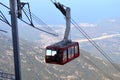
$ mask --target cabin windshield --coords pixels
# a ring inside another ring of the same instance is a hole
[[[46,50],[46,56],[55,56],[57,53],[57,51],[53,50]]]

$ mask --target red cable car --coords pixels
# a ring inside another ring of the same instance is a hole
[[[79,52],[79,46],[78,42],[70,42],[66,45],[62,46],[57,45],[57,44],[49,46],[46,47],[46,56],[45,57],[46,63],[57,64],[63,65],[64,64],[78,57],[80,53],[79,54],[80,50]]]
[[[77,42],[73,42],[68,39],[69,38],[70,28],[70,18],[71,20],[70,15],[70,9],[69,7],[63,8],[66,7],[59,3],[54,3],[56,7],[60,10],[65,17],[66,19],[66,28],[64,38],[63,40],[57,43],[46,47],[46,51],[45,58],[46,63],[57,64],[63,65],[68,62],[76,58],[80,55],[79,47],[79,43]]]

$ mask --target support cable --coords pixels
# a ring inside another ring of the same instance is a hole
[[[97,45],[93,39],[92,41],[92,39],[80,26],[72,19],[71,18],[71,22],[80,32],[81,33],[82,33],[85,38],[87,38],[90,43],[103,55],[111,64],[116,70],[120,72],[120,70],[117,66],[116,68],[116,64],[115,66],[112,59],[110,58],[112,57],[109,57],[105,51],[101,48],[99,48],[101,47]]]
[[[30,26],[38,30],[52,35],[58,37],[58,34],[56,33],[51,32],[53,31],[53,30],[50,32],[47,31],[34,26],[32,22],[32,16],[30,10],[31,9],[28,10],[30,17],[29,19],[29,17],[26,12],[25,14],[26,16],[30,23],[29,23],[24,20],[20,18],[19,19]],[[10,8],[5,5],[4,4],[0,2],[0,6],[1,5],[10,10]],[[0,19],[2,21],[6,23],[10,26],[12,26],[10,24],[2,19]],[[29,8],[30,8],[29,4],[28,7]],[[41,21],[43,22],[42,19]],[[23,2],[23,4],[24,4],[24,3]],[[25,12],[25,11],[24,10],[24,12]],[[35,16],[35,15],[34,14],[34,16]],[[46,25],[47,25],[47,24],[46,23]],[[54,32],[55,32],[55,31],[54,30]]]
[[[4,22],[10,26],[10,24],[6,17],[4,15],[0,9],[0,14],[1,14],[0,16],[0,20]]]
[[[53,31],[56,35],[57,37],[58,35],[58,33],[54,30],[51,28],[49,28],[51,27],[47,25],[44,21],[39,18],[33,13],[29,12],[25,7],[24,10],[24,11],[29,14],[31,14],[32,19],[34,19],[34,21],[35,21],[39,24],[43,23],[41,24],[45,25],[45,27],[43,27],[51,31],[52,33]]]
[[[88,59],[85,57],[84,57],[82,53],[81,56],[83,56],[83,58],[88,61],[89,61],[89,62],[92,66],[93,64],[95,68],[96,67],[99,71],[100,72],[111,80],[114,80],[112,77],[105,72],[95,64],[92,60]]]
[[[47,27],[48,30],[50,30],[51,32],[49,32],[45,30],[44,31],[48,32],[48,33],[52,33],[52,35],[56,36],[57,38],[58,34],[55,32],[55,30],[52,29],[43,21],[39,18],[37,16],[31,12],[30,7],[28,3],[26,3],[28,5],[28,9],[24,7],[24,8],[22,9],[24,13],[29,21],[30,22],[31,26],[34,26],[35,27],[33,23],[33,18],[36,22],[39,23],[40,25],[41,23],[45,25],[45,29]],[[27,15],[27,14],[29,14]],[[28,16],[28,15],[30,15]],[[54,32],[54,33],[53,33]]]
[[[3,30],[0,29],[1,32],[7,33],[7,31]]]
[[[8,9],[11,9],[9,7],[0,2],[1,5]]]

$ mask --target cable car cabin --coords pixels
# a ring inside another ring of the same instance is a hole
[[[54,2],[56,3],[53,4],[57,7],[55,8],[58,8],[65,17],[66,19],[66,28],[63,40],[53,45],[51,45],[47,47],[46,48],[46,52],[45,59],[46,63],[56,64],[65,65],[63,64],[67,63],[72,60],[78,57],[80,53],[79,50],[79,46],[78,42],[71,42],[70,38],[69,40],[70,30],[70,25],[71,21],[70,12],[70,8],[68,7],[63,6],[62,4]]]
[[[78,42],[70,42],[69,44],[68,42],[66,46],[66,44],[64,45],[60,45],[58,44],[60,43],[49,46],[46,47],[46,52],[45,59],[46,63],[56,64],[65,65],[63,64],[67,63],[72,60],[76,58],[80,55],[79,46]]]

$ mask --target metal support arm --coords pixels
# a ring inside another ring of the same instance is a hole
[[[70,41],[69,39],[70,31],[70,27],[71,29],[70,25],[71,27],[70,22],[70,8],[67,7],[66,10],[66,28],[64,36],[64,41],[66,42]]]
[[[66,28],[63,41],[65,43],[69,42],[70,40],[69,41],[70,28],[71,25],[70,24],[71,15],[70,12],[70,8],[69,7],[65,7],[65,6],[59,3],[54,2],[56,3],[53,4],[57,7],[55,8],[58,8],[65,17],[66,19]]]

